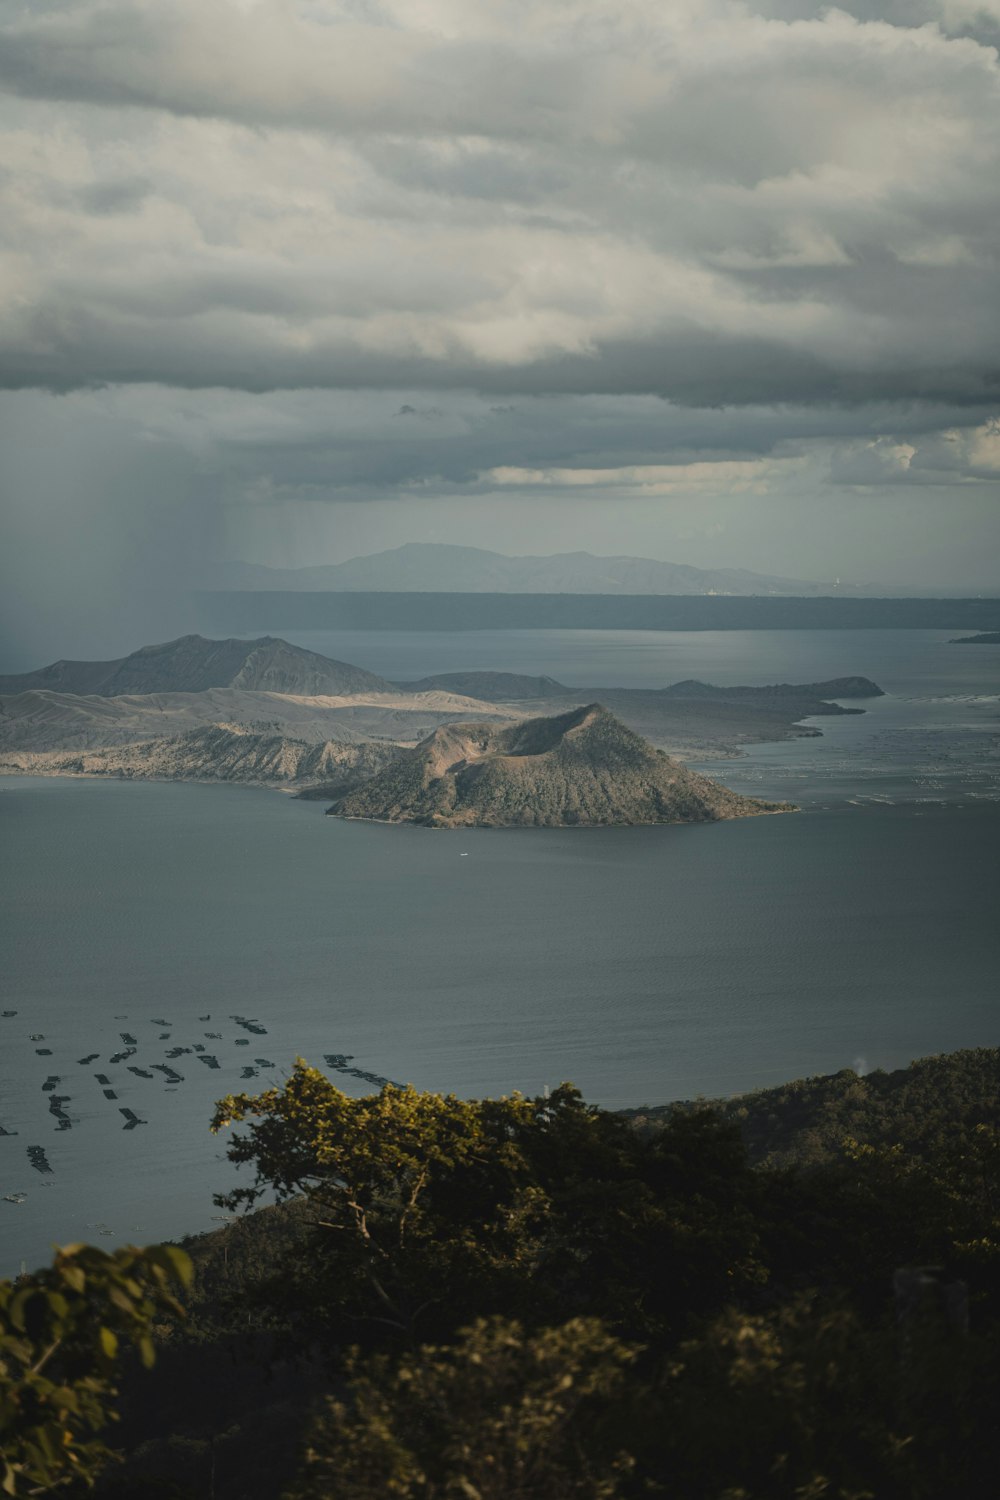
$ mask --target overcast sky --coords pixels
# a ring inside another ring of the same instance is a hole
[[[2,567],[3,623],[22,650],[85,655],[110,635],[168,619],[180,589],[210,579],[226,556],[294,567],[429,538],[528,553],[583,548],[801,576],[991,589],[1000,581],[1000,67],[1000,0],[859,0],[838,9],[784,0],[0,0],[0,433],[8,542]]]

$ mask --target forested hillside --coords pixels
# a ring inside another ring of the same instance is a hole
[[[962,1142],[971,1125],[1000,1122],[1000,1049],[980,1048],[918,1060],[906,1068],[888,1072],[877,1070],[861,1075],[852,1068],[710,1103],[723,1119],[737,1123],[752,1163],[766,1166],[828,1163],[842,1156],[845,1140],[880,1148],[900,1146],[911,1157],[929,1161]],[[705,1108],[704,1102],[625,1111],[641,1131],[659,1127],[678,1109]]]
[[[74,1471],[56,1439],[32,1448],[40,1413],[33,1387],[46,1381],[80,1472],[96,1475],[99,1496],[381,1500],[381,1496],[623,1500],[992,1500],[1000,1448],[994,1409],[1000,1376],[1000,1136],[996,1125],[1000,1052],[983,1050],[927,1060],[899,1073],[806,1080],[714,1107],[697,1104],[625,1116],[591,1108],[566,1084],[548,1098],[470,1101],[396,1088],[355,1100],[302,1063],[282,1088],[221,1100],[214,1123],[248,1178],[224,1203],[230,1212],[282,1200],[185,1246],[194,1266],[184,1316],[172,1311],[167,1276],[187,1277],[188,1262],[178,1250],[125,1265],[80,1249],[0,1296],[0,1409],[9,1494],[45,1493],[37,1474]],[[118,1464],[82,1444],[94,1402],[121,1408]],[[60,1321],[84,1334],[53,1343],[50,1329]],[[85,1380],[98,1381],[89,1408],[77,1399]]]

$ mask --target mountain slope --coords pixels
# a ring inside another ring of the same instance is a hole
[[[0,773],[25,772],[32,774],[105,776],[114,778],[228,782],[270,786],[322,784],[332,795],[345,791],[390,765],[403,751],[391,744],[368,742],[358,744],[331,740],[315,743],[241,725],[224,723],[207,725],[182,734],[93,751],[12,752],[0,757]]]
[[[318,655],[276,638],[210,640],[194,634],[169,642],[143,647],[124,658],[108,662],[79,662],[62,660],[34,672],[0,678],[0,694],[14,694],[39,689],[81,695],[108,697],[180,692],[199,692],[219,687],[304,695],[339,695],[363,692],[395,692],[387,681],[357,667]]]
[[[488,724],[454,724],[441,728],[383,772],[337,801],[328,811],[338,816],[425,823],[434,826],[577,826],[705,821],[792,809],[786,804],[769,804],[735,794],[657,751],[597,703],[559,716],[533,719],[500,729]]]
[[[408,683],[397,683],[397,687],[408,692],[417,692],[439,690],[461,694],[491,702],[503,702],[552,697],[575,692],[549,676],[534,676],[511,672],[485,670],[443,673],[430,676]]]
[[[901,590],[829,581],[817,582],[755,573],[744,569],[705,569],[653,559],[624,556],[602,557],[583,552],[537,556],[512,556],[480,548],[434,543],[413,543],[336,564],[290,569],[274,569],[254,564],[234,563],[227,566],[222,586],[229,589],[312,591],[478,592],[702,595],[706,594],[807,596],[892,594]]]
[[[0,699],[0,745],[8,750],[42,752],[51,750],[94,749],[155,738],[174,737],[205,724],[234,723],[272,729],[309,741],[379,739],[418,742],[440,724],[480,716],[511,720],[515,712],[445,692],[406,694],[397,691],[333,695],[297,695],[219,687],[198,692],[131,695],[110,698],[33,690]]]
[[[960,1146],[963,1134],[981,1122],[994,1126],[1000,1087],[1000,1048],[977,1048],[915,1060],[907,1067],[886,1072],[880,1069],[860,1075],[852,1068],[720,1099],[685,1101],[621,1110],[643,1134],[657,1130],[678,1114],[709,1105],[729,1121],[739,1125],[752,1163],[772,1167],[843,1162],[846,1142],[882,1149],[901,1149],[907,1159],[918,1160]]]

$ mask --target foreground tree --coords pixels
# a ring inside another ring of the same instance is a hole
[[[445,1336],[477,1316],[499,1312],[541,1325],[581,1315],[605,1315],[620,1329],[640,1338],[690,1313],[692,1305],[727,1297],[764,1275],[755,1257],[756,1235],[746,1200],[757,1190],[734,1129],[707,1115],[683,1117],[647,1144],[616,1115],[585,1105],[575,1088],[564,1084],[548,1098],[470,1101],[387,1086],[376,1096],[349,1098],[320,1073],[299,1062],[283,1089],[225,1098],[218,1106],[213,1129],[248,1120],[249,1128],[231,1141],[229,1159],[255,1167],[255,1183],[218,1200],[228,1208],[251,1205],[266,1193],[307,1195],[313,1224],[296,1262],[285,1266],[272,1291],[311,1333],[357,1334],[359,1319],[410,1339]]]
[[[544,1100],[509,1099],[472,1101],[388,1086],[377,1095],[351,1099],[320,1073],[299,1062],[283,1088],[221,1100],[212,1126],[216,1131],[235,1121],[254,1121],[229,1147],[230,1160],[255,1166],[256,1182],[219,1200],[226,1207],[250,1206],[271,1190],[281,1199],[305,1192],[311,1203],[313,1233],[298,1277],[283,1287],[294,1302],[306,1297],[311,1319],[363,1318],[410,1336],[419,1327],[440,1325],[441,1309],[484,1311],[509,1299],[512,1286],[537,1270],[544,1248],[537,1228],[550,1204],[552,1180],[573,1175],[569,1136],[614,1154],[628,1144],[627,1130],[583,1104],[575,1090],[566,1087]]]
[[[86,1245],[71,1245],[58,1251],[51,1267],[15,1282],[0,1281],[0,1492],[12,1496],[42,1495],[74,1482],[91,1485],[112,1456],[100,1434],[116,1417],[118,1352],[122,1340],[135,1346],[145,1366],[154,1363],[153,1326],[158,1317],[183,1315],[172,1287],[188,1285],[192,1273],[188,1256],[176,1247],[123,1248],[110,1255]]]

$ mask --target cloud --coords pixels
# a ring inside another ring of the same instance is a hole
[[[136,211],[150,191],[151,185],[147,178],[136,176],[123,178],[114,178],[89,182],[80,192],[80,203],[86,213],[101,215],[123,213]]]
[[[803,576],[992,582],[998,519],[1000,376],[1000,64],[1000,0],[612,0],[33,0],[0,0],[0,413],[13,521],[3,594],[9,627],[32,632],[40,656],[124,649],[163,629],[184,589],[210,578],[227,551],[292,565],[432,536],[510,550],[626,551]],[[122,606],[101,636],[109,596]],[[66,645],[78,624],[91,646]]]
[[[0,326],[0,384],[64,391],[102,383],[155,383],[183,389],[480,391],[496,398],[651,394],[694,406],[907,401],[977,406],[1000,399],[1000,299],[996,295],[1000,145],[997,52],[988,44],[994,4],[879,5],[827,10],[815,5],[585,0],[546,5],[520,0],[383,0],[382,4],[85,0],[16,10],[0,32],[3,273],[9,292]]]
[[[591,490],[634,471],[644,483],[660,465],[664,481],[695,472],[722,491],[740,464],[767,461],[773,477],[805,453],[817,456],[825,474],[833,459],[874,444],[890,449],[904,444],[925,453],[944,433],[989,431],[993,411],[918,403],[858,409],[850,406],[742,407],[725,410],[680,406],[649,396],[542,396],[501,405],[471,393],[449,394],[433,407],[416,391],[281,391],[262,397],[227,390],[191,393],[160,388],[133,387],[63,398],[77,412],[113,410],[122,426],[139,434],[152,450],[162,446],[184,452],[208,470],[226,473],[232,494],[264,475],[272,493],[308,495],[330,501],[426,491],[478,494],[515,488],[486,477],[500,472],[545,474],[544,487],[552,493]],[[574,483],[554,482],[555,475],[574,476]]]
[[[603,495],[622,491],[648,495],[688,494],[704,489],[715,495],[720,493],[735,494],[749,490],[764,491],[775,475],[785,480],[790,472],[803,469],[805,465],[803,458],[789,456],[781,458],[757,458],[746,460],[705,460],[683,463],[594,468],[574,467],[531,469],[514,466],[504,466],[488,470],[481,476],[484,485],[500,487],[514,486],[521,490],[540,489],[600,490]]]
[[[1000,478],[1000,416],[973,428],[954,428],[928,435],[916,448],[910,465],[913,475],[930,480],[942,478],[995,485]]]
[[[995,487],[1000,477],[1000,417],[994,417],[976,426],[954,427],[918,434],[908,441],[888,434],[861,442],[849,442],[834,449],[830,466],[830,478],[834,483],[861,486],[879,486],[896,483],[936,485],[982,483]]]
[[[901,482],[911,478],[911,465],[917,449],[911,444],[902,443],[891,437],[881,436],[864,442],[847,444],[833,451],[830,468],[830,476],[834,483],[867,486]]]

